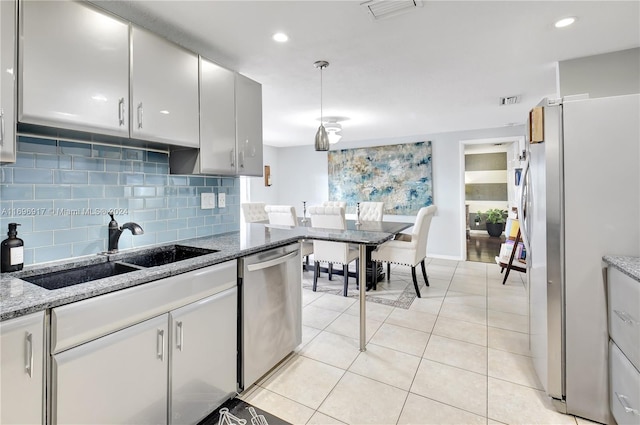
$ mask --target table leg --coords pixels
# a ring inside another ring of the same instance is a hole
[[[362,244],[359,247],[359,290],[360,312],[360,351],[362,352],[366,351],[366,278],[367,274],[366,251],[366,245]]]

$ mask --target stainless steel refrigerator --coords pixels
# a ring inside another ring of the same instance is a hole
[[[640,94],[611,97],[575,100],[543,100],[530,114],[528,143],[521,187],[520,217],[525,216],[522,226],[527,255],[527,281],[529,297],[530,348],[536,371],[545,390],[558,410],[603,423],[614,423],[609,411],[608,390],[608,337],[606,292],[602,255],[640,256]]]

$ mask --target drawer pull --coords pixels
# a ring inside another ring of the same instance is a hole
[[[161,360],[159,361],[164,361],[164,330],[158,329],[157,332],[157,358]]]
[[[27,331],[25,338],[25,349],[26,355],[25,370],[27,374],[28,374],[30,378],[33,376],[33,366],[34,362],[33,343],[32,334]]]
[[[176,325],[177,337],[177,348],[179,351],[183,351],[183,326],[182,321],[178,321]]]
[[[615,314],[625,323],[631,325],[638,324],[638,320],[633,319],[633,317],[626,312],[617,310],[614,310]]]
[[[623,407],[626,413],[631,413],[637,416],[640,416],[640,412],[636,409],[630,407],[628,403],[628,397],[622,394],[615,392],[616,396]]]

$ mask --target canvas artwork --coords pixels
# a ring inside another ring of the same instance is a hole
[[[342,200],[347,202],[347,212],[354,214],[357,202],[367,201],[384,202],[384,215],[416,215],[419,209],[433,204],[432,163],[432,149],[430,141],[415,143],[329,151],[328,156],[329,194],[330,200]]]

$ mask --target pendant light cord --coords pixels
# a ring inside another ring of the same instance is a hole
[[[323,79],[322,77],[324,65],[320,67],[321,81],[321,97],[320,95],[321,101],[321,127],[323,124]]]

